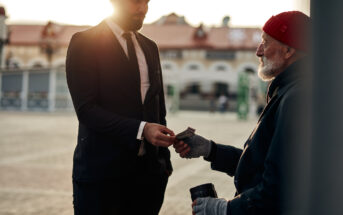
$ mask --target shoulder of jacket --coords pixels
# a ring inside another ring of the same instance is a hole
[[[296,81],[292,83],[288,88],[284,94],[284,97],[287,98],[292,97],[296,97],[300,95],[304,91],[304,87],[302,82],[300,81]]]
[[[292,84],[282,96],[279,106],[279,108],[288,109],[293,108],[291,109],[296,109],[297,106],[306,102],[307,97],[305,94],[305,90],[303,85],[298,82],[296,82]]]
[[[138,32],[137,31],[137,36],[141,37],[145,42],[150,43],[149,45],[153,45],[157,47],[157,45],[154,41],[142,34]]]
[[[72,40],[76,40],[76,39],[80,40],[85,39],[91,39],[98,36],[102,31],[102,30],[104,23],[102,22],[97,25],[89,28],[82,31],[77,32],[72,36]]]

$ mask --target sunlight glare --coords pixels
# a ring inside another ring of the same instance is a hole
[[[82,25],[95,25],[99,23],[104,19],[109,16],[113,13],[113,9],[112,4],[108,1],[110,0],[99,0],[101,1],[88,0],[83,3],[77,2],[79,3],[72,8],[77,9],[70,13],[69,12],[68,17],[64,16],[65,22],[68,23],[73,23]],[[80,5],[82,5],[81,7],[80,9]]]
[[[270,16],[283,11],[294,9],[294,2],[300,0],[239,0],[175,0],[171,1],[167,0],[151,0],[149,4],[149,11],[146,16],[145,23],[150,23],[155,21],[162,16],[167,15],[173,12],[181,16],[185,16],[186,20],[193,25],[198,25],[203,22],[207,25],[220,25],[223,17],[227,15],[231,16],[231,26],[261,26]],[[28,22],[45,22],[50,20],[60,23],[79,25],[95,25],[99,23],[104,19],[113,13],[113,7],[109,0],[32,0],[28,1],[24,0],[0,0],[0,4],[5,5],[10,18],[9,21],[16,20],[17,22],[21,21]]]

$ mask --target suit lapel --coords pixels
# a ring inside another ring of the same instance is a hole
[[[157,75],[155,69],[154,65],[160,62],[154,62],[157,60],[153,58],[154,54],[151,49],[145,41],[145,39],[138,33],[136,33],[136,36],[137,40],[141,47],[144,53],[148,67],[148,71],[150,86],[145,97],[144,104],[147,100],[148,101],[155,95],[158,90],[157,83]]]
[[[105,49],[109,49],[111,53],[113,53],[114,54],[110,56],[112,56],[119,59],[119,62],[123,63],[125,69],[117,72],[124,73],[125,73],[124,76],[128,76],[128,77],[131,81],[130,80],[131,85],[127,85],[128,89],[129,90],[133,90],[137,93],[137,98],[141,104],[141,93],[140,84],[141,86],[140,80],[140,76],[139,71],[134,71],[132,70],[130,65],[129,64],[129,60],[123,48],[119,42],[117,38],[112,31],[105,21],[104,21],[100,24],[103,26],[102,37],[105,40],[103,42],[105,43],[104,47]],[[114,60],[112,64],[115,64]]]
[[[102,37],[108,45],[109,44],[111,48],[115,53],[115,56],[119,57],[121,61],[127,64],[129,63],[128,59],[123,49],[123,48],[114,34],[105,21],[104,21],[99,25],[101,25],[103,30],[101,39]],[[110,45],[110,43],[114,44],[112,45]]]

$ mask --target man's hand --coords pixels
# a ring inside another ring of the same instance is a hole
[[[224,199],[221,198],[221,199],[209,197],[204,197],[206,198],[198,198],[194,201],[192,205],[193,211],[193,215],[226,215],[227,213],[227,206],[228,202]]]
[[[154,123],[146,123],[144,127],[143,134],[143,136],[147,141],[156,146],[168,147],[174,143],[175,139],[175,135],[173,131],[162,125]],[[169,134],[170,136],[167,135]]]
[[[174,147],[176,152],[179,153],[180,157],[185,158],[186,158],[186,156],[189,152],[191,150],[189,146],[182,141],[176,140],[173,146]]]
[[[180,154],[181,157],[186,158],[196,158],[201,156],[208,157],[211,151],[211,149],[212,143],[208,140],[199,135],[194,134],[194,136],[184,139],[184,141],[178,141],[176,140],[173,146],[174,146],[176,152]]]

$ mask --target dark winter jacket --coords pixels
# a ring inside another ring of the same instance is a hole
[[[244,150],[230,146],[213,143],[211,154],[206,160],[210,160],[212,169],[224,172],[233,177],[236,189],[236,197],[228,203],[228,214],[235,215],[242,214],[281,214],[286,210],[288,202],[285,198],[289,190],[293,171],[296,167],[297,148],[301,143],[302,124],[303,118],[303,108],[302,104],[305,91],[303,90],[305,73],[303,67],[305,60],[300,60],[291,65],[273,80],[268,90],[268,102],[258,121],[257,125],[244,145]]]

